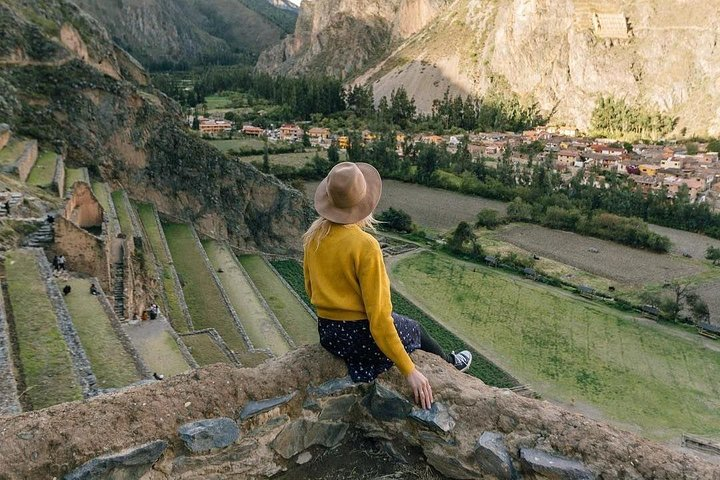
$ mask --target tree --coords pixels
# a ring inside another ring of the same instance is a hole
[[[199,120],[197,114],[193,117],[192,128],[194,130],[199,130],[199,125],[200,127]]]
[[[484,227],[492,230],[504,222],[499,216],[499,212],[493,209],[486,209],[481,210],[477,215],[477,220],[475,226],[477,228]]]
[[[720,247],[709,246],[706,251],[706,253],[705,258],[712,261],[714,266],[715,265],[720,265]]]
[[[474,247],[476,244],[476,236],[471,227],[467,222],[461,221],[453,232],[451,237],[448,242],[448,246],[452,251],[459,252],[464,252],[464,247],[466,243],[471,243]]]
[[[337,146],[334,141],[328,149],[328,160],[332,166],[338,163],[339,163],[339,151]]]
[[[688,305],[693,316],[693,318],[696,324],[702,322],[709,322],[710,314],[708,306],[697,294],[693,292],[687,295],[686,298],[687,305]]]
[[[533,219],[533,212],[532,205],[528,203],[523,201],[520,197],[516,197],[507,207],[507,218],[513,221],[524,222],[531,222]]]
[[[264,146],[263,159],[262,166],[262,170],[265,174],[270,172],[270,164],[269,159],[268,146],[267,139],[265,139]]]
[[[414,229],[410,215],[402,210],[396,210],[391,207],[389,209],[382,212],[377,218],[384,223],[387,228],[391,230],[406,233],[411,233]]]

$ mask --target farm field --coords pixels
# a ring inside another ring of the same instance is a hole
[[[111,195],[115,208],[122,233],[128,236],[132,236],[133,228],[126,202],[124,200],[124,196],[122,191],[113,191]]]
[[[720,436],[720,384],[716,381],[720,373],[720,352],[704,348],[700,340],[679,338],[658,327],[637,321],[614,310],[570,297],[562,292],[483,267],[470,265],[442,256],[426,252],[399,260],[391,270],[393,283],[412,300],[431,313],[453,332],[490,357],[511,374],[549,398],[622,424],[638,427],[643,435],[664,441],[688,432],[711,437]]]
[[[172,259],[167,256],[160,231],[161,226],[157,223],[155,215],[155,208],[153,204],[139,203],[136,206],[137,212],[146,234],[148,241],[159,264],[160,272],[158,272],[163,284],[163,288],[168,302],[169,316],[170,321],[174,329],[178,332],[183,333],[188,331],[188,326],[181,308],[179,299],[172,273]]]
[[[8,298],[6,304],[12,306],[20,363],[18,367],[22,373],[26,389],[20,400],[25,404],[36,410],[60,403],[82,399],[82,391],[75,374],[69,350],[59,329],[54,307],[51,304],[34,255],[26,251],[14,251],[6,253],[5,268],[8,284]]]
[[[126,324],[122,326],[130,338],[133,344],[150,371],[164,375],[168,377],[190,370],[190,367],[181,353],[177,343],[169,331],[171,327],[166,321],[159,319],[146,321],[135,324]]]
[[[214,328],[219,333],[230,349],[234,351],[244,366],[255,366],[265,360],[267,356],[260,353],[250,352],[245,340],[235,325],[232,317],[206,265],[201,252],[195,242],[190,225],[167,223],[163,227],[175,267],[183,285],[183,292],[195,329]]]
[[[317,323],[304,306],[282,282],[272,269],[266,264],[262,257],[255,255],[243,255],[239,257],[240,262],[290,337],[297,345],[318,343]]]
[[[506,210],[506,203],[462,194],[455,192],[392,180],[383,180],[383,193],[376,211],[381,212],[391,207],[404,210],[411,216],[414,222],[421,226],[437,232],[443,232],[453,229],[463,220],[474,224],[477,213],[484,208],[494,209],[504,214]],[[306,182],[306,194],[311,200],[319,182]]]
[[[4,148],[0,152],[0,165],[4,166],[13,164],[23,152],[27,142],[16,138],[12,138]]]
[[[90,283],[87,279],[71,278],[64,284],[69,284],[72,289],[72,293],[64,297],[76,330],[98,382],[98,386],[102,388],[117,388],[131,384],[142,379],[138,373],[133,360],[120,341],[97,297],[89,293]]]
[[[549,229],[531,224],[512,224],[498,231],[498,237],[508,242],[535,253],[552,258],[592,273],[624,283],[661,283],[675,279],[697,275],[707,269],[702,263],[665,254],[658,254],[621,245],[608,241],[580,235],[575,233]],[[597,249],[597,253],[590,252],[591,247]]]
[[[210,260],[216,270],[223,270],[217,274],[233,306],[241,321],[246,333],[255,348],[266,348],[271,350],[277,356],[287,353],[291,348],[284,336],[279,330],[278,326],[265,307],[252,285],[250,280],[231,251],[227,246],[214,241],[202,242]]]
[[[689,254],[694,258],[703,259],[705,256],[706,251],[709,246],[720,248],[720,240],[714,239],[707,236],[685,231],[670,228],[652,224],[649,224],[649,228],[654,232],[668,237],[672,243],[672,253],[681,254],[685,253]]]
[[[323,150],[317,151],[311,150],[306,152],[276,154],[270,153],[269,156],[269,161],[271,165],[279,165],[297,167],[301,167],[312,160],[315,155],[319,155],[323,158],[327,158],[327,151]],[[262,163],[263,159],[263,155],[252,155],[254,156],[236,157],[240,160],[247,163],[255,162]]]
[[[207,105],[208,110],[226,109],[231,105],[231,101],[229,97],[217,95],[213,95],[209,96],[206,96],[204,100]]]
[[[248,138],[227,139],[211,140],[206,140],[211,144],[220,150],[226,152],[231,149],[241,153],[248,151],[255,151],[264,148],[264,141],[257,138],[246,137]]]
[[[198,334],[183,335],[181,338],[195,360],[200,366],[204,366],[219,363],[232,363],[231,361],[207,333],[196,333]]]
[[[41,152],[38,157],[27,179],[28,184],[41,187],[48,187],[52,184],[56,166],[57,154],[53,152]]]

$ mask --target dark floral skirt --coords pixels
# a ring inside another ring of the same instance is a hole
[[[321,345],[331,353],[343,359],[347,363],[349,374],[354,382],[369,382],[393,366],[393,362],[385,356],[377,346],[370,332],[368,320],[346,321],[333,320],[318,318],[318,328]],[[392,315],[396,329],[407,353],[412,352],[420,347],[420,329],[418,323],[412,319],[392,312]]]

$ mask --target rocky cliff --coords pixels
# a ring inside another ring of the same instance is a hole
[[[309,209],[302,195],[250,166],[231,160],[195,136],[182,124],[180,108],[175,103],[150,86],[144,69],[121,49],[113,45],[104,29],[92,18],[69,1],[0,0],[0,111],[0,117],[9,123],[15,133],[37,139],[45,146],[62,152],[69,166],[86,166],[96,176],[127,189],[132,197],[152,201],[165,213],[196,222],[205,233],[228,238],[237,246],[282,251],[299,248],[299,237],[309,219]]]
[[[273,71],[301,72],[321,66],[321,71],[338,74],[367,69],[356,81],[373,85],[378,98],[403,84],[415,97],[421,110],[429,109],[433,99],[439,97],[449,87],[454,94],[483,93],[489,90],[516,93],[529,102],[538,102],[554,123],[565,123],[587,128],[598,95],[611,95],[624,98],[629,102],[665,112],[678,118],[677,132],[720,135],[720,64],[715,59],[720,48],[720,5],[700,0],[610,0],[456,0],[443,8],[426,8],[423,16],[402,14],[399,0],[359,1],[333,15],[328,9],[334,1],[316,0],[303,5],[294,36],[261,56],[257,68]],[[374,24],[383,28],[368,28],[369,36],[335,33],[344,24],[360,22],[370,26],[367,15],[360,13],[366,3],[372,4]],[[375,32],[381,32],[380,50],[366,42]],[[348,55],[358,53],[351,60],[335,54],[339,50]]]
[[[241,369],[219,364],[166,380],[81,402],[73,402],[10,417],[0,417],[3,447],[0,451],[0,470],[7,479],[62,477],[68,479],[111,478],[266,478],[289,469],[285,478],[308,478],[297,471],[298,465],[313,457],[312,478],[378,478],[355,475],[323,477],[320,472],[329,468],[337,473],[353,458],[341,457],[327,449],[368,437],[380,443],[393,458],[428,462],[445,478],[533,478],[695,480],[718,480],[720,470],[690,453],[679,452],[540,401],[519,396],[507,390],[487,387],[481,381],[460,373],[430,353],[416,352],[412,355],[433,386],[436,403],[431,412],[421,412],[409,403],[409,391],[402,376],[394,369],[382,375],[374,385],[350,383],[344,364],[317,345],[304,347],[253,369]],[[420,456],[408,457],[404,452],[418,451]],[[378,456],[365,462],[388,461]]]
[[[277,43],[294,28],[297,12],[293,5],[280,2],[276,5],[264,0],[123,0],[112,2],[104,0],[76,0],[77,4],[90,13],[106,27],[115,41],[150,68],[173,68],[216,63],[253,63],[261,51]]]

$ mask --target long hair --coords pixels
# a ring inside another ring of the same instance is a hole
[[[303,246],[306,250],[314,241],[316,245],[315,249],[319,248],[321,242],[329,233],[331,228],[334,223],[322,217],[318,217],[311,225],[302,237],[303,241]],[[356,225],[365,230],[376,231],[375,226],[381,222],[374,218],[372,212],[370,215],[354,224],[344,225],[346,227]]]

